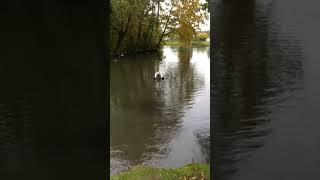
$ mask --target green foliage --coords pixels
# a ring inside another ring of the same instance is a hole
[[[111,0],[111,50],[113,54],[126,53],[133,53],[146,50],[153,50],[161,47],[162,43],[164,37],[176,34],[177,37],[173,36],[174,38],[179,40],[183,46],[189,46],[196,29],[199,29],[199,24],[203,22],[207,15],[205,11],[203,11],[203,7],[199,0],[172,0],[168,1],[160,0]]]
[[[192,39],[195,34],[195,31],[200,28],[199,27],[201,23],[204,23],[204,19],[208,17],[206,12],[204,11],[203,10],[202,5],[199,0],[181,0],[177,5],[177,10],[175,14],[177,16],[178,26],[177,30],[176,31],[179,36],[179,41],[183,44],[181,45],[188,48],[191,44]]]
[[[210,4],[209,0],[205,0],[207,1],[203,4],[202,5],[203,10],[210,12]]]
[[[157,3],[159,3],[162,1],[138,0],[112,0],[111,3],[111,51],[115,53],[123,52],[126,53],[133,53],[140,50],[142,48],[152,48],[157,42],[159,31],[157,24],[157,9],[161,9],[157,7]]]
[[[158,169],[149,167],[139,166],[134,168],[130,171],[119,175],[111,177],[111,180],[138,180],[142,179],[155,180],[171,180],[188,179],[186,180],[192,179],[196,179],[209,180],[210,178],[210,167],[209,165],[193,163],[178,169]]]

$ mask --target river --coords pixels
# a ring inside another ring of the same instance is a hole
[[[240,1],[226,0],[212,2],[214,18],[211,22],[215,42],[212,62],[213,68],[211,72],[213,82],[212,91],[213,97],[212,136],[213,156],[211,164],[214,168],[213,176],[217,180],[244,180],[253,179],[257,180],[304,179],[320,179],[318,168],[320,161],[319,151],[320,147],[319,114],[320,93],[319,82],[320,72],[319,41],[320,23],[317,19],[320,14],[318,1],[279,0],[275,1],[250,0]]]
[[[146,165],[155,167],[170,168],[177,168],[192,162],[209,163],[210,159],[210,69],[209,47],[195,48],[187,50],[174,47],[164,47],[161,55],[153,54],[121,57],[116,61],[112,61],[110,65],[110,111],[111,115],[110,122],[110,155],[111,175],[125,171],[136,165]],[[160,82],[156,82],[153,78],[156,71],[164,72],[165,79]]]

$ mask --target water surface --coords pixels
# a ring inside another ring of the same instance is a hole
[[[268,1],[258,0],[232,1],[214,1],[214,13],[213,30],[215,34],[216,45],[213,60],[213,68],[211,72],[213,76],[213,116],[212,120],[213,126],[213,163],[214,170],[213,174],[216,180],[225,179],[243,180],[252,179],[320,179],[320,174],[317,168],[320,164],[319,152],[320,148],[319,113],[319,67],[319,22],[314,19],[319,16],[317,1],[306,1],[288,0]]]
[[[200,162],[209,163],[210,133],[210,69],[209,48],[194,48],[189,50],[177,48],[165,47],[163,50],[163,57],[156,54],[142,55],[131,57],[122,57],[117,61],[113,61],[110,66],[111,75],[110,78],[110,106],[111,110],[110,137],[110,154],[111,174],[115,174],[127,170],[135,165],[148,165],[156,167],[172,168],[179,167],[192,162]],[[158,71],[165,73],[165,81],[158,82],[153,79],[154,75]]]

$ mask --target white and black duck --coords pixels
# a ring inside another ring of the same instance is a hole
[[[158,72],[156,72],[154,78],[155,79],[161,81],[159,80],[164,80],[164,75],[162,73]]]

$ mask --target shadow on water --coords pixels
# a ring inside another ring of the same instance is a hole
[[[303,75],[302,68],[302,63],[303,55],[300,43],[295,37],[293,32],[287,31],[283,31],[279,25],[274,20],[272,14],[273,9],[272,2],[264,4],[253,0],[239,1],[226,0],[214,2],[214,10],[215,18],[212,26],[215,27],[216,44],[213,61],[213,104],[213,159],[214,175],[215,179],[230,179],[239,169],[240,163],[251,156],[254,151],[264,146],[265,140],[272,131],[273,114],[278,110],[282,108],[289,108],[286,100],[293,97],[294,92],[301,88]]]
[[[179,49],[173,48],[165,48],[165,57],[161,62],[158,56],[154,55],[149,55],[130,57],[124,57],[116,62],[112,62],[110,68],[111,73],[110,92],[111,122],[110,132],[111,154],[111,175],[126,170],[134,165],[141,164],[147,164],[157,166],[172,167],[179,166],[184,162],[168,158],[172,156],[175,158],[178,154],[177,149],[185,148],[175,142],[181,133],[185,132],[188,134],[184,127],[187,122],[188,118],[192,117],[193,113],[187,113],[193,106],[198,95],[204,87],[204,78],[191,62],[192,54],[192,50]],[[165,80],[157,83],[153,78],[156,71],[161,71],[165,73]],[[191,161],[193,157],[193,152],[179,152],[184,156],[184,160]],[[209,119],[200,116],[199,123],[203,122],[209,122]],[[191,139],[189,143],[199,144]],[[201,158],[195,160],[201,161]],[[195,135],[191,135],[197,139]],[[188,143],[185,147],[188,148]]]

